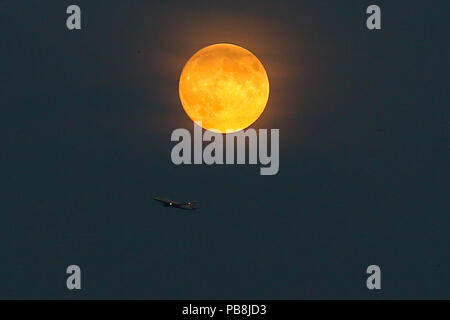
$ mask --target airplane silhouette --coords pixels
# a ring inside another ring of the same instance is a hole
[[[196,210],[200,208],[197,205],[198,202],[194,201],[186,202],[177,202],[163,198],[155,197],[154,200],[159,202],[162,203],[164,207],[171,207],[186,210]]]

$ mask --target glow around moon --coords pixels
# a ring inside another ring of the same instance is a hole
[[[203,128],[211,131],[223,133],[235,132],[246,128],[258,119],[263,112],[267,103],[269,95],[269,83],[267,74],[264,67],[257,57],[249,51],[239,46],[230,44],[216,44],[201,49],[188,60],[181,74],[179,84],[179,94],[184,110],[194,122],[201,121]]]

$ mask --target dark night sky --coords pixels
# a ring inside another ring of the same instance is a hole
[[[400,298],[450,298],[449,112],[448,81],[448,1],[220,1],[184,2],[166,1],[156,6],[147,1],[77,1],[0,1],[0,95],[2,200],[0,206],[0,298],[78,298],[203,299]],[[271,83],[271,95],[267,109],[253,128],[280,128],[280,170],[277,176],[259,176],[259,166],[175,166],[170,162],[171,132],[178,127],[193,128],[178,99],[178,77],[185,62],[200,48],[218,42],[232,42],[253,51],[266,67]],[[171,197],[177,200],[200,200],[202,209],[193,215],[163,208],[151,199],[155,196]],[[382,9],[382,31],[370,31],[365,27],[367,5],[377,3]],[[382,271],[382,291],[373,292],[366,289],[366,269],[369,264],[379,264]],[[76,293],[65,288],[67,265],[78,264],[82,270],[82,290]],[[82,11],[82,31],[68,31],[65,25],[67,5],[78,4]]]

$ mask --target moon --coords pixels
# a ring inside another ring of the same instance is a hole
[[[201,126],[207,130],[220,133],[230,133],[239,131],[248,127],[258,119],[265,109],[269,96],[269,80],[265,69],[263,65],[254,54],[246,49],[236,45],[223,43],[208,46],[195,53],[187,62],[182,71],[179,82],[179,95],[183,108],[192,121],[199,123],[201,120]]]

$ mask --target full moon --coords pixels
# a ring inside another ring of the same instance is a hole
[[[208,46],[195,53],[187,62],[182,71],[179,82],[179,94],[182,105],[188,116],[195,122],[201,121],[201,126],[210,131],[222,133],[229,133],[238,131],[246,128],[256,121],[264,111],[269,97],[269,83],[267,74],[263,65],[253,53],[237,45],[221,43]]]

